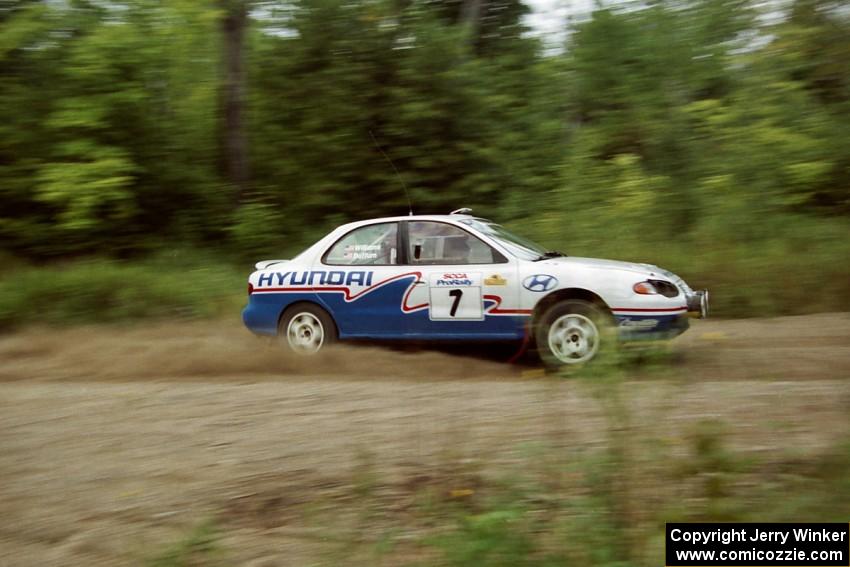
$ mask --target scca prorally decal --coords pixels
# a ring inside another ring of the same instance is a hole
[[[270,287],[314,285],[327,285],[336,286],[343,285],[350,286],[354,285],[363,286],[372,286],[373,271],[316,271],[274,272],[261,275],[258,280],[258,288]]]
[[[450,286],[454,287],[471,286],[473,283],[472,279],[465,273],[444,273],[440,278],[436,279],[435,284],[437,286]]]
[[[524,288],[534,292],[544,292],[552,289],[558,285],[558,279],[554,276],[546,274],[535,274],[524,279],[522,284]]]

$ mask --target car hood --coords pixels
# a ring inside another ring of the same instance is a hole
[[[537,262],[538,265],[543,265],[562,268],[567,268],[571,266],[613,270],[628,271],[644,274],[659,274],[666,275],[670,273],[654,265],[647,264],[594,258],[572,257],[559,257]]]

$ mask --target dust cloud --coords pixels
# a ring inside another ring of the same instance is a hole
[[[404,350],[362,345],[338,345],[316,357],[293,355],[272,339],[253,336],[236,320],[203,321],[148,324],[129,326],[95,326],[61,329],[33,328],[0,337],[0,381],[206,381],[272,381],[318,377],[360,380],[510,380],[542,375],[531,360],[520,366],[504,363],[516,353],[516,344],[471,355],[463,347],[452,354],[425,349]],[[850,313],[829,314],[756,319],[694,321],[690,330],[669,345],[673,356],[666,360],[667,365],[692,381],[717,380],[782,379],[797,380],[828,379],[850,375]]]
[[[232,321],[149,324],[131,327],[110,327],[98,326],[64,329],[30,329],[0,338],[0,380],[111,380],[115,381],[154,380],[211,380],[238,377],[253,380],[276,380],[296,376],[332,376],[351,378],[451,379],[481,377],[490,379],[515,376],[519,370],[496,360],[508,360],[517,347],[507,346],[504,353],[496,353],[491,360],[419,350],[402,351],[386,348],[357,345],[337,345],[318,356],[293,355],[273,339],[254,336]]]

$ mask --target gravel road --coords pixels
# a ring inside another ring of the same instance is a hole
[[[304,527],[281,519],[289,501],[303,504],[313,494],[342,493],[353,484],[365,459],[385,482],[399,485],[451,463],[472,463],[481,474],[495,476],[522,466],[535,445],[567,451],[604,443],[605,419],[592,385],[582,380],[546,379],[532,367],[430,352],[400,352],[362,347],[343,347],[320,360],[289,358],[268,343],[249,336],[233,322],[58,329],[32,329],[0,338],[0,566],[135,564],[202,519],[216,518],[228,527],[223,543],[233,564],[306,565],[320,557],[321,542]],[[697,321],[689,332],[675,342],[661,365],[640,365],[627,369],[625,386],[636,430],[666,441],[673,452],[696,423],[708,419],[726,422],[732,449],[764,454],[792,451],[801,458],[820,452],[850,434],[850,313],[764,319]],[[277,522],[245,521],[245,516],[262,517],[269,500],[275,505]]]

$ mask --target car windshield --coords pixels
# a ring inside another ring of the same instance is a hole
[[[534,242],[514,234],[503,227],[499,225],[483,219],[464,219],[459,222],[472,227],[476,230],[496,240],[511,252],[515,256],[522,259],[531,260],[537,260],[548,256],[552,253],[547,252],[545,248]]]

